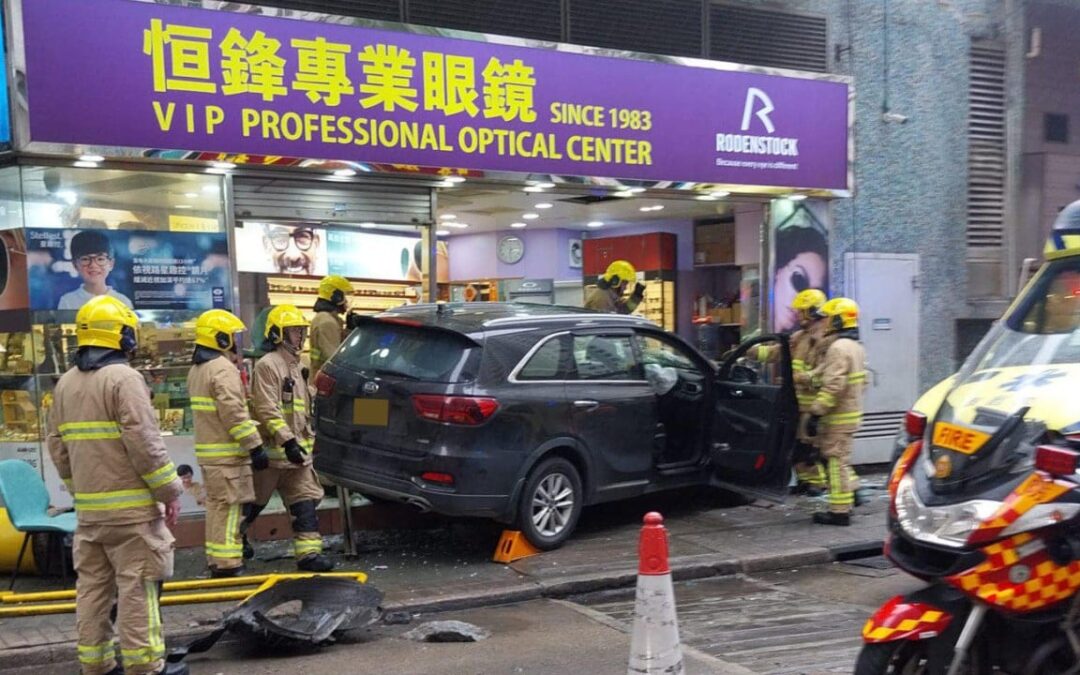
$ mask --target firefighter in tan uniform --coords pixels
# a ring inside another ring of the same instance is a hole
[[[585,308],[604,313],[630,314],[634,312],[643,300],[645,289],[643,284],[636,282],[636,271],[630,263],[624,260],[616,260],[611,263],[598,281],[597,287],[590,291],[584,304]],[[634,290],[629,297],[624,297],[625,292],[632,280],[635,284]]]
[[[813,370],[813,380],[819,384],[814,402],[810,406],[811,417],[808,423],[808,434],[817,437],[822,456],[826,460],[829,486],[829,511],[815,513],[813,519],[816,523],[845,526],[850,524],[850,513],[855,501],[854,473],[850,466],[853,438],[862,421],[863,394],[866,377],[865,350],[858,340],[858,304],[847,298],[836,298],[822,305],[820,312],[827,321],[828,335],[824,344],[821,361]]]
[[[72,493],[78,521],[73,548],[77,579],[76,613],[78,657],[83,675],[163,673],[188,673],[184,664],[165,665],[165,645],[159,607],[160,582],[172,575],[174,539],[170,531],[178,519],[182,486],[163,442],[144,378],[129,365],[129,356],[137,346],[138,317],[120,301],[110,296],[97,296],[83,305],[76,315],[77,363],[61,377],[55,389],[48,421],[47,446],[60,476]],[[115,633],[109,614],[115,602],[117,606]],[[122,667],[115,657],[118,636]]]
[[[806,425],[810,415],[810,407],[815,399],[815,392],[811,380],[810,373],[814,366],[814,358],[817,346],[824,337],[825,323],[817,312],[827,301],[826,295],[820,289],[806,289],[797,294],[792,303],[792,308],[798,312],[801,328],[790,336],[789,340],[795,389],[800,415],[798,431],[798,442],[795,454],[795,468],[797,483],[794,493],[818,496],[824,494],[827,484],[825,469],[819,460],[819,452],[816,439],[806,435]],[[777,360],[781,353],[778,345],[763,345],[758,348],[757,361],[770,362]]]
[[[301,374],[299,356],[309,324],[299,309],[291,305],[280,305],[273,308],[267,318],[265,331],[266,349],[273,349],[257,362],[252,377],[252,406],[254,418],[259,424],[270,459],[270,468],[254,474],[255,501],[248,507],[243,528],[245,532],[277,490],[293,518],[294,552],[301,571],[324,572],[333,569],[333,564],[322,552],[322,538],[318,531],[317,506],[324,493],[312,467],[311,451],[314,437],[310,424],[311,399],[308,387]]]
[[[240,527],[242,506],[255,501],[252,472],[269,468],[269,458],[263,447],[256,423],[249,416],[246,393],[237,365],[239,338],[246,328],[242,321],[228,311],[215,308],[200,315],[196,322],[195,348],[187,381],[194,419],[196,456],[203,473],[206,496],[205,544],[208,564],[212,578],[238,576],[244,573]]]
[[[353,292],[353,288],[349,281],[342,276],[332,275],[321,279],[318,291],[318,298],[314,306],[315,316],[311,323],[310,336],[310,384],[314,386],[316,376],[324,363],[332,356],[345,337],[345,325],[341,316],[347,309],[347,299]]]

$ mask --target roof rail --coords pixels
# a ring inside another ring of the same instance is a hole
[[[597,313],[593,314],[583,313],[569,313],[564,314],[500,317],[483,322],[484,327],[491,327],[513,323],[520,323],[563,322],[568,321],[587,322],[596,321],[625,323],[633,325],[655,325],[643,317],[627,315]]]

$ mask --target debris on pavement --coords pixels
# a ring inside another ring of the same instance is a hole
[[[476,642],[490,637],[490,631],[462,621],[450,620],[446,621],[432,621],[423,623],[401,637],[418,642],[440,643],[455,642]]]

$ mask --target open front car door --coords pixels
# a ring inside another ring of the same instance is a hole
[[[710,456],[713,469],[713,481],[716,485],[752,496],[779,500],[785,493],[790,480],[791,463],[798,422],[798,407],[795,394],[788,338],[781,335],[766,335],[744,342],[719,368],[714,397]]]

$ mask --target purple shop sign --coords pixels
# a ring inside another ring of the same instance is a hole
[[[842,190],[848,188],[848,85],[842,82],[605,57],[450,38],[122,0],[34,0],[22,6],[31,142],[174,149],[538,173]]]

